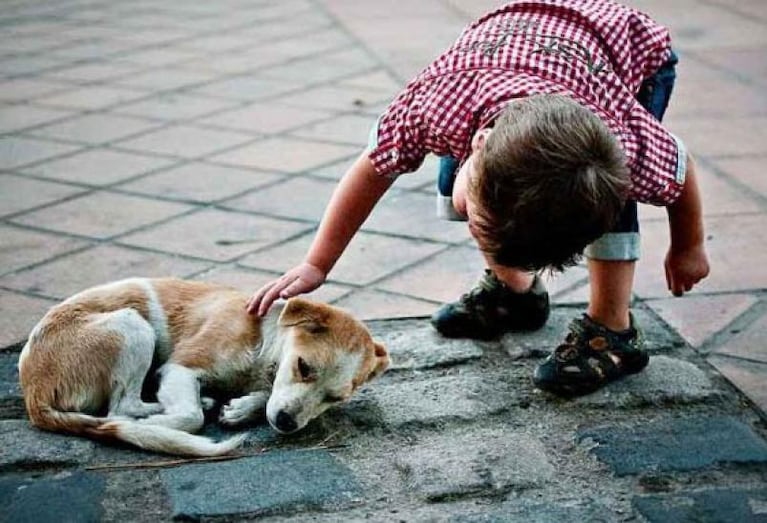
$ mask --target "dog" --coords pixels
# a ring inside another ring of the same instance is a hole
[[[224,425],[239,426],[265,414],[270,425],[280,433],[294,433],[332,406],[346,401],[358,387],[384,372],[390,363],[385,346],[373,340],[365,326],[341,309],[296,297],[274,307],[262,320],[246,313],[247,296],[235,290],[215,284],[167,278],[157,279],[134,278],[90,288],[51,308],[32,331],[19,357],[20,381],[29,418],[37,428],[109,441],[119,440],[147,450],[177,455],[214,456],[229,453],[243,443],[244,433],[220,442],[195,434],[204,424],[203,405],[212,402],[206,395],[209,390],[232,399],[222,406],[219,419]],[[141,389],[150,369],[159,368],[158,402],[144,402]]]

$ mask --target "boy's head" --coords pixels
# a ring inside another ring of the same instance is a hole
[[[587,109],[566,97],[558,95],[539,95],[513,101],[496,121],[492,132],[475,137],[472,174],[468,180],[467,197],[471,229],[482,250],[500,265],[536,270],[546,268],[560,270],[576,262],[586,246],[613,227],[625,202],[630,180],[622,151],[609,129],[599,118]]]

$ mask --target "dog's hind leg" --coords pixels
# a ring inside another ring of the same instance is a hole
[[[151,366],[155,348],[155,333],[150,324],[134,309],[121,309],[101,315],[96,322],[97,327],[106,328],[122,337],[122,346],[115,366],[112,372],[111,389],[109,405],[109,416],[114,417],[118,416],[143,417],[162,412],[161,403],[147,403],[140,398],[144,380]]]
[[[161,381],[158,393],[158,399],[162,405],[164,410],[163,414],[153,415],[138,421],[145,424],[157,425],[193,433],[200,429],[204,422],[204,417],[200,394],[199,371],[194,370],[176,363],[167,363],[160,369],[161,375]]]

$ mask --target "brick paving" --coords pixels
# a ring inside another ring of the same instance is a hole
[[[168,275],[224,282],[250,291],[299,261],[308,246],[333,185],[365,144],[369,127],[399,87],[454,39],[466,22],[499,2],[488,0],[361,1],[357,0],[228,0],[220,2],[65,0],[58,2],[8,0],[0,11],[0,327],[0,348],[17,346],[48,306],[85,286],[134,275]],[[767,157],[767,66],[767,5],[761,0],[634,0],[630,2],[668,25],[681,58],[677,86],[665,121],[687,143],[698,161],[712,270],[710,277],[684,298],[672,298],[666,289],[662,266],[668,235],[663,210],[642,208],[643,254],[636,276],[634,304],[650,320],[661,320],[666,335],[680,336],[694,361],[708,372],[715,369],[765,413],[767,409],[767,350],[762,340],[767,324],[767,247],[767,185],[760,165]],[[464,226],[439,222],[433,213],[435,159],[429,158],[418,172],[401,178],[377,208],[316,297],[344,307],[367,319],[423,316],[470,287],[483,266]],[[554,301],[568,318],[583,307],[589,291],[585,268],[576,267],[548,282]],[[386,386],[411,400],[423,392],[422,384],[393,385]],[[553,505],[546,514],[580,514],[594,507]],[[415,483],[452,492],[438,477],[416,475]],[[383,399],[389,422],[418,415],[390,407],[391,400]],[[560,335],[564,320],[541,333],[552,346]],[[452,377],[428,385],[449,393]],[[472,491],[479,480],[467,475],[459,488]],[[472,412],[472,402],[456,397],[457,406]],[[403,468],[418,462],[418,456],[401,460]],[[478,412],[499,413],[484,402]],[[514,490],[515,480],[506,478],[503,489]],[[92,483],[76,477],[73,489]],[[653,505],[649,498],[631,506]]]

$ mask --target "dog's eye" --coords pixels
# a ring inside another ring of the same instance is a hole
[[[299,357],[297,361],[298,370],[301,378],[304,381],[312,380],[315,376],[315,371],[312,367],[307,364],[303,358]]]

